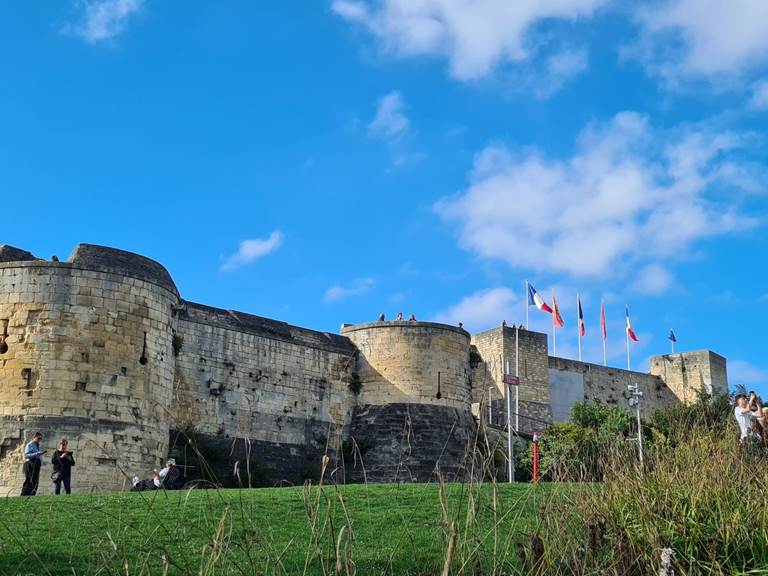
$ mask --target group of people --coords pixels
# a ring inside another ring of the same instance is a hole
[[[21,496],[34,496],[38,491],[40,473],[44,456],[49,452],[40,446],[43,439],[42,432],[35,432],[31,441],[25,445],[23,470],[24,480],[21,492]],[[61,494],[62,486],[67,495],[71,493],[72,469],[75,465],[75,459],[72,451],[68,449],[68,442],[67,438],[62,438],[51,457],[52,470],[51,477],[56,495]],[[160,489],[177,490],[183,488],[185,479],[181,469],[176,464],[175,460],[171,457],[160,471],[155,470],[152,478],[145,480],[141,480],[137,477],[133,478],[131,491],[139,491]]]
[[[768,407],[761,407],[758,396],[753,392],[750,392],[748,396],[744,394],[736,394],[736,405],[734,409],[734,414],[740,429],[740,444],[745,447],[749,447],[750,443],[759,444],[768,444]]]
[[[21,496],[31,496],[37,494],[39,483],[39,477],[42,464],[42,458],[48,451],[41,448],[42,434],[36,431],[31,441],[26,446],[24,452],[24,463],[23,467],[24,481],[21,492]],[[72,469],[75,465],[75,460],[72,451],[68,450],[68,439],[62,438],[59,443],[51,458],[52,468],[51,479],[54,485],[54,494],[59,495],[63,486],[66,494],[71,494],[71,485]]]

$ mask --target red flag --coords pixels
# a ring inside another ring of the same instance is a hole
[[[553,325],[560,328],[564,327],[564,322],[559,310],[554,291],[552,295],[553,309]]]
[[[600,321],[602,336],[603,341],[607,340],[607,328],[605,314],[605,309],[604,302],[601,302],[601,314]]]

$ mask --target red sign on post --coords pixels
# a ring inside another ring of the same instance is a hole
[[[519,385],[520,383],[519,377],[509,374],[505,374],[503,377],[503,383],[504,383],[508,385]]]

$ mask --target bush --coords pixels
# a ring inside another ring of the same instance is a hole
[[[627,452],[630,458],[634,457],[634,448],[628,444],[626,438],[632,431],[633,420],[630,415],[614,407],[601,404],[598,400],[588,403],[576,403],[572,408],[572,422],[556,424],[542,433],[539,438],[540,460],[540,472],[542,479],[557,481],[598,481],[603,479],[606,461],[611,458],[616,459],[618,453]],[[525,464],[532,469],[532,446],[526,454]]]
[[[672,446],[695,431],[702,432],[709,432],[736,438],[738,433],[736,422],[733,416],[733,408],[732,399],[727,395],[723,395],[712,397],[706,394],[700,394],[695,403],[688,405],[680,404],[667,409],[658,411],[654,414],[649,423],[653,430],[655,442]]]
[[[362,380],[357,372],[353,372],[350,376],[350,379],[348,385],[349,390],[354,394],[357,395],[361,392],[362,386]]]
[[[765,505],[765,490],[768,485],[768,468],[764,461],[745,456],[735,450],[732,439],[724,438],[721,430],[713,432],[702,427],[692,429],[673,446],[649,445],[646,470],[625,462],[614,462],[606,468],[605,483],[574,494],[573,509],[566,517],[561,509],[549,511],[545,542],[547,564],[553,572],[574,574],[643,575],[658,573],[661,567],[660,552],[664,549],[672,549],[674,573],[686,575],[768,573],[768,509]]]

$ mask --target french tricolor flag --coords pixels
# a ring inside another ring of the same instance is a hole
[[[578,319],[578,329],[580,337],[585,337],[586,333],[584,318],[580,299],[580,295],[577,295]]]
[[[628,311],[628,307],[626,307],[626,331],[629,338],[635,342],[640,342],[634,331],[631,325],[630,317]]]
[[[528,284],[528,306],[535,306],[537,309],[551,314],[553,312],[552,308],[548,305],[533,287],[532,285]]]

